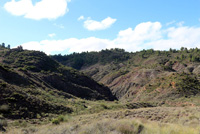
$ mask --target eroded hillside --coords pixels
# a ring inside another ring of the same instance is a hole
[[[59,114],[65,112],[69,112],[69,113],[73,111],[73,105],[70,104],[73,102],[67,101],[72,98],[76,99],[79,98],[91,100],[114,100],[116,99],[112,94],[109,88],[99,84],[92,79],[85,75],[69,67],[65,67],[52,59],[45,54],[41,52],[35,51],[29,51],[18,48],[16,49],[1,49],[0,52],[0,105],[4,111],[0,111],[4,117],[9,118],[35,118],[38,116],[46,116],[45,112],[46,113],[54,113]]]
[[[182,97],[187,98],[193,96],[199,95],[200,91],[199,83],[200,65],[200,51],[198,48],[194,49],[181,48],[181,50],[174,50],[170,49],[169,51],[155,51],[151,49],[133,53],[128,53],[121,49],[103,50],[99,52],[83,53],[76,53],[69,55],[62,56],[58,55],[53,56],[54,59],[65,65],[71,66],[81,70],[83,72],[97,81],[104,84],[109,87],[117,98],[121,100],[138,101],[149,101],[156,100],[154,101],[164,102],[168,100],[172,100],[177,99]]]

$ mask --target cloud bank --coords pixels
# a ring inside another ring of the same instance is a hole
[[[38,50],[46,52],[48,54],[55,52],[59,52],[61,53],[66,50],[70,53],[74,52],[93,51],[99,51],[103,49],[110,48],[122,48],[127,51],[131,51],[135,52],[144,49],[148,49],[152,48],[156,50],[168,50],[169,48],[178,49],[182,47],[192,48],[196,47],[200,47],[200,27],[178,26],[173,27],[163,28],[161,22],[145,22],[137,25],[134,29],[130,28],[124,30],[120,30],[116,38],[112,40],[93,37],[86,38],[80,39],[75,38],[71,38],[63,40],[45,40],[38,42],[28,42],[21,45],[26,49],[33,50]]]
[[[102,30],[106,29],[112,26],[116,21],[117,20],[110,17],[108,17],[103,20],[99,22],[91,19],[90,18],[88,19],[84,22],[84,26],[87,30],[91,31]]]
[[[4,5],[4,7],[7,11],[13,15],[18,16],[23,16],[26,18],[37,20],[44,19],[55,19],[59,17],[64,15],[67,11],[68,13],[67,3],[71,1],[72,0],[42,0],[38,2],[34,5],[33,6],[32,0],[23,0],[15,1],[17,0],[12,0],[8,2]]]

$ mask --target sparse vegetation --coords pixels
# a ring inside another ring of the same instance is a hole
[[[167,134],[171,133],[178,134],[198,134],[200,131],[199,126],[200,114],[200,96],[199,78],[200,74],[199,69],[200,65],[199,48],[191,49],[181,48],[181,50],[170,49],[169,51],[156,51],[152,49],[133,53],[126,52],[122,49],[103,50],[99,52],[92,52],[76,53],[69,55],[57,55],[49,57],[42,52],[25,50],[21,47],[14,49],[2,47],[0,51],[1,62],[0,67],[0,130],[9,133],[51,134],[55,133],[60,134],[70,133],[91,134],[97,133],[102,134],[156,134]],[[78,68],[81,72],[74,70]],[[72,67],[64,66],[67,65]]]
[[[158,123],[153,121],[149,121],[145,119],[137,120],[139,119],[116,119],[109,117],[104,113],[103,112],[104,116],[102,117],[103,116],[98,117],[98,115],[93,115],[77,117],[71,120],[71,122],[59,124],[60,125],[49,125],[37,127],[30,127],[23,129],[13,129],[9,131],[13,134],[15,134],[20,133],[26,130],[27,132],[31,133],[44,134],[42,133],[51,134],[55,133],[60,134],[64,133],[91,134],[142,134],[156,134],[154,133],[163,134],[172,134],[170,133],[179,134],[198,134],[200,130],[199,129],[198,127],[190,126],[184,126],[180,124],[176,124]]]
[[[72,64],[75,62],[77,57],[82,57],[84,64],[80,67],[76,69],[78,69],[94,79],[98,82],[103,84],[109,87],[118,99],[126,101],[126,100],[143,101],[160,101],[175,99],[181,97],[188,97],[192,95],[200,95],[199,87],[197,86],[199,81],[199,72],[197,68],[200,66],[199,55],[200,50],[198,48],[192,49],[188,49],[183,47],[179,50],[171,49],[168,51],[156,51],[152,49],[139,51],[141,52],[129,53],[121,50],[119,54],[123,57],[128,57],[117,61],[111,56],[115,53],[116,49],[107,50],[103,50],[99,52],[90,52],[77,54],[65,55],[56,55],[52,57],[62,64],[74,67]],[[108,62],[102,63],[99,59],[91,64],[86,60],[91,58],[98,59],[102,53],[107,52],[110,55],[105,57],[105,62],[108,57]],[[171,77],[172,72],[175,77]],[[92,54],[94,56],[88,56]]]

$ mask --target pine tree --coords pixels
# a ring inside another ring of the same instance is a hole
[[[2,43],[2,47],[5,48],[5,43]]]
[[[10,49],[10,44],[6,47],[9,49]]]

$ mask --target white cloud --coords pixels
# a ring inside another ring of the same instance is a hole
[[[119,32],[118,37],[114,40],[113,40],[115,45],[120,48],[125,48],[126,50],[133,51],[140,50],[144,47],[143,44],[147,42],[151,42],[157,40],[159,40],[162,36],[161,29],[162,25],[158,22],[153,22],[155,23],[149,22],[145,22],[147,23],[141,23],[136,26],[134,30],[131,28],[129,28],[125,30]]]
[[[166,39],[162,38],[162,39],[147,43],[146,45],[152,46],[154,49],[161,50],[165,50],[170,48],[177,49],[181,49],[179,48],[184,47],[191,48],[200,47],[200,27],[188,27],[184,26],[186,27],[180,27],[176,28],[174,27],[167,29],[167,37]]]
[[[110,17],[108,17],[106,18],[100,22],[93,20],[89,18],[84,22],[84,27],[89,30],[91,31],[102,30],[106,29],[110,27],[112,26],[110,25],[113,25],[116,21],[117,20]]]
[[[80,16],[78,19],[78,21],[83,20],[86,18],[84,16]]]
[[[185,22],[183,21],[179,22],[177,24],[178,27],[182,27]]]
[[[58,24],[54,23],[53,25],[59,28],[64,29],[65,28],[63,24]]]
[[[101,39],[93,37],[88,37],[90,38],[79,39],[73,38],[62,40],[45,40],[38,42],[30,42],[22,44],[23,48],[25,49],[34,50],[38,50],[46,52],[48,54],[53,53],[51,52],[59,51],[61,52],[69,49],[69,52],[74,52],[91,51],[99,51],[103,49],[108,47],[108,46],[112,44],[113,43],[109,40],[105,39]]]
[[[59,17],[64,15],[67,11],[68,13],[67,3],[71,1],[72,0],[42,0],[38,2],[34,5],[33,6],[32,0],[21,0],[17,1],[15,0],[11,0],[11,1],[6,3],[4,6],[5,9],[12,14],[16,16],[23,16],[26,18],[35,19],[33,20],[48,19],[55,19]]]
[[[141,23],[137,25],[134,29],[130,28],[120,31],[115,39],[111,40],[107,39],[102,39],[93,37],[85,38],[81,39],[73,38],[62,40],[45,40],[38,42],[30,42],[22,44],[22,46],[26,49],[43,51],[49,54],[53,52],[62,52],[66,50],[68,50],[71,54],[72,52],[95,51],[99,51],[106,48],[123,48],[127,51],[138,51],[144,49],[152,48],[158,50],[167,50],[170,48],[177,49],[181,49],[179,48],[184,47],[191,48],[200,47],[200,27],[179,26],[167,28],[168,29],[163,29],[161,23],[159,22],[144,22],[146,23]]]
[[[52,38],[57,35],[54,33],[48,34],[48,36]]]
[[[167,26],[171,25],[177,22],[174,20],[173,21],[166,23],[166,27]]]

